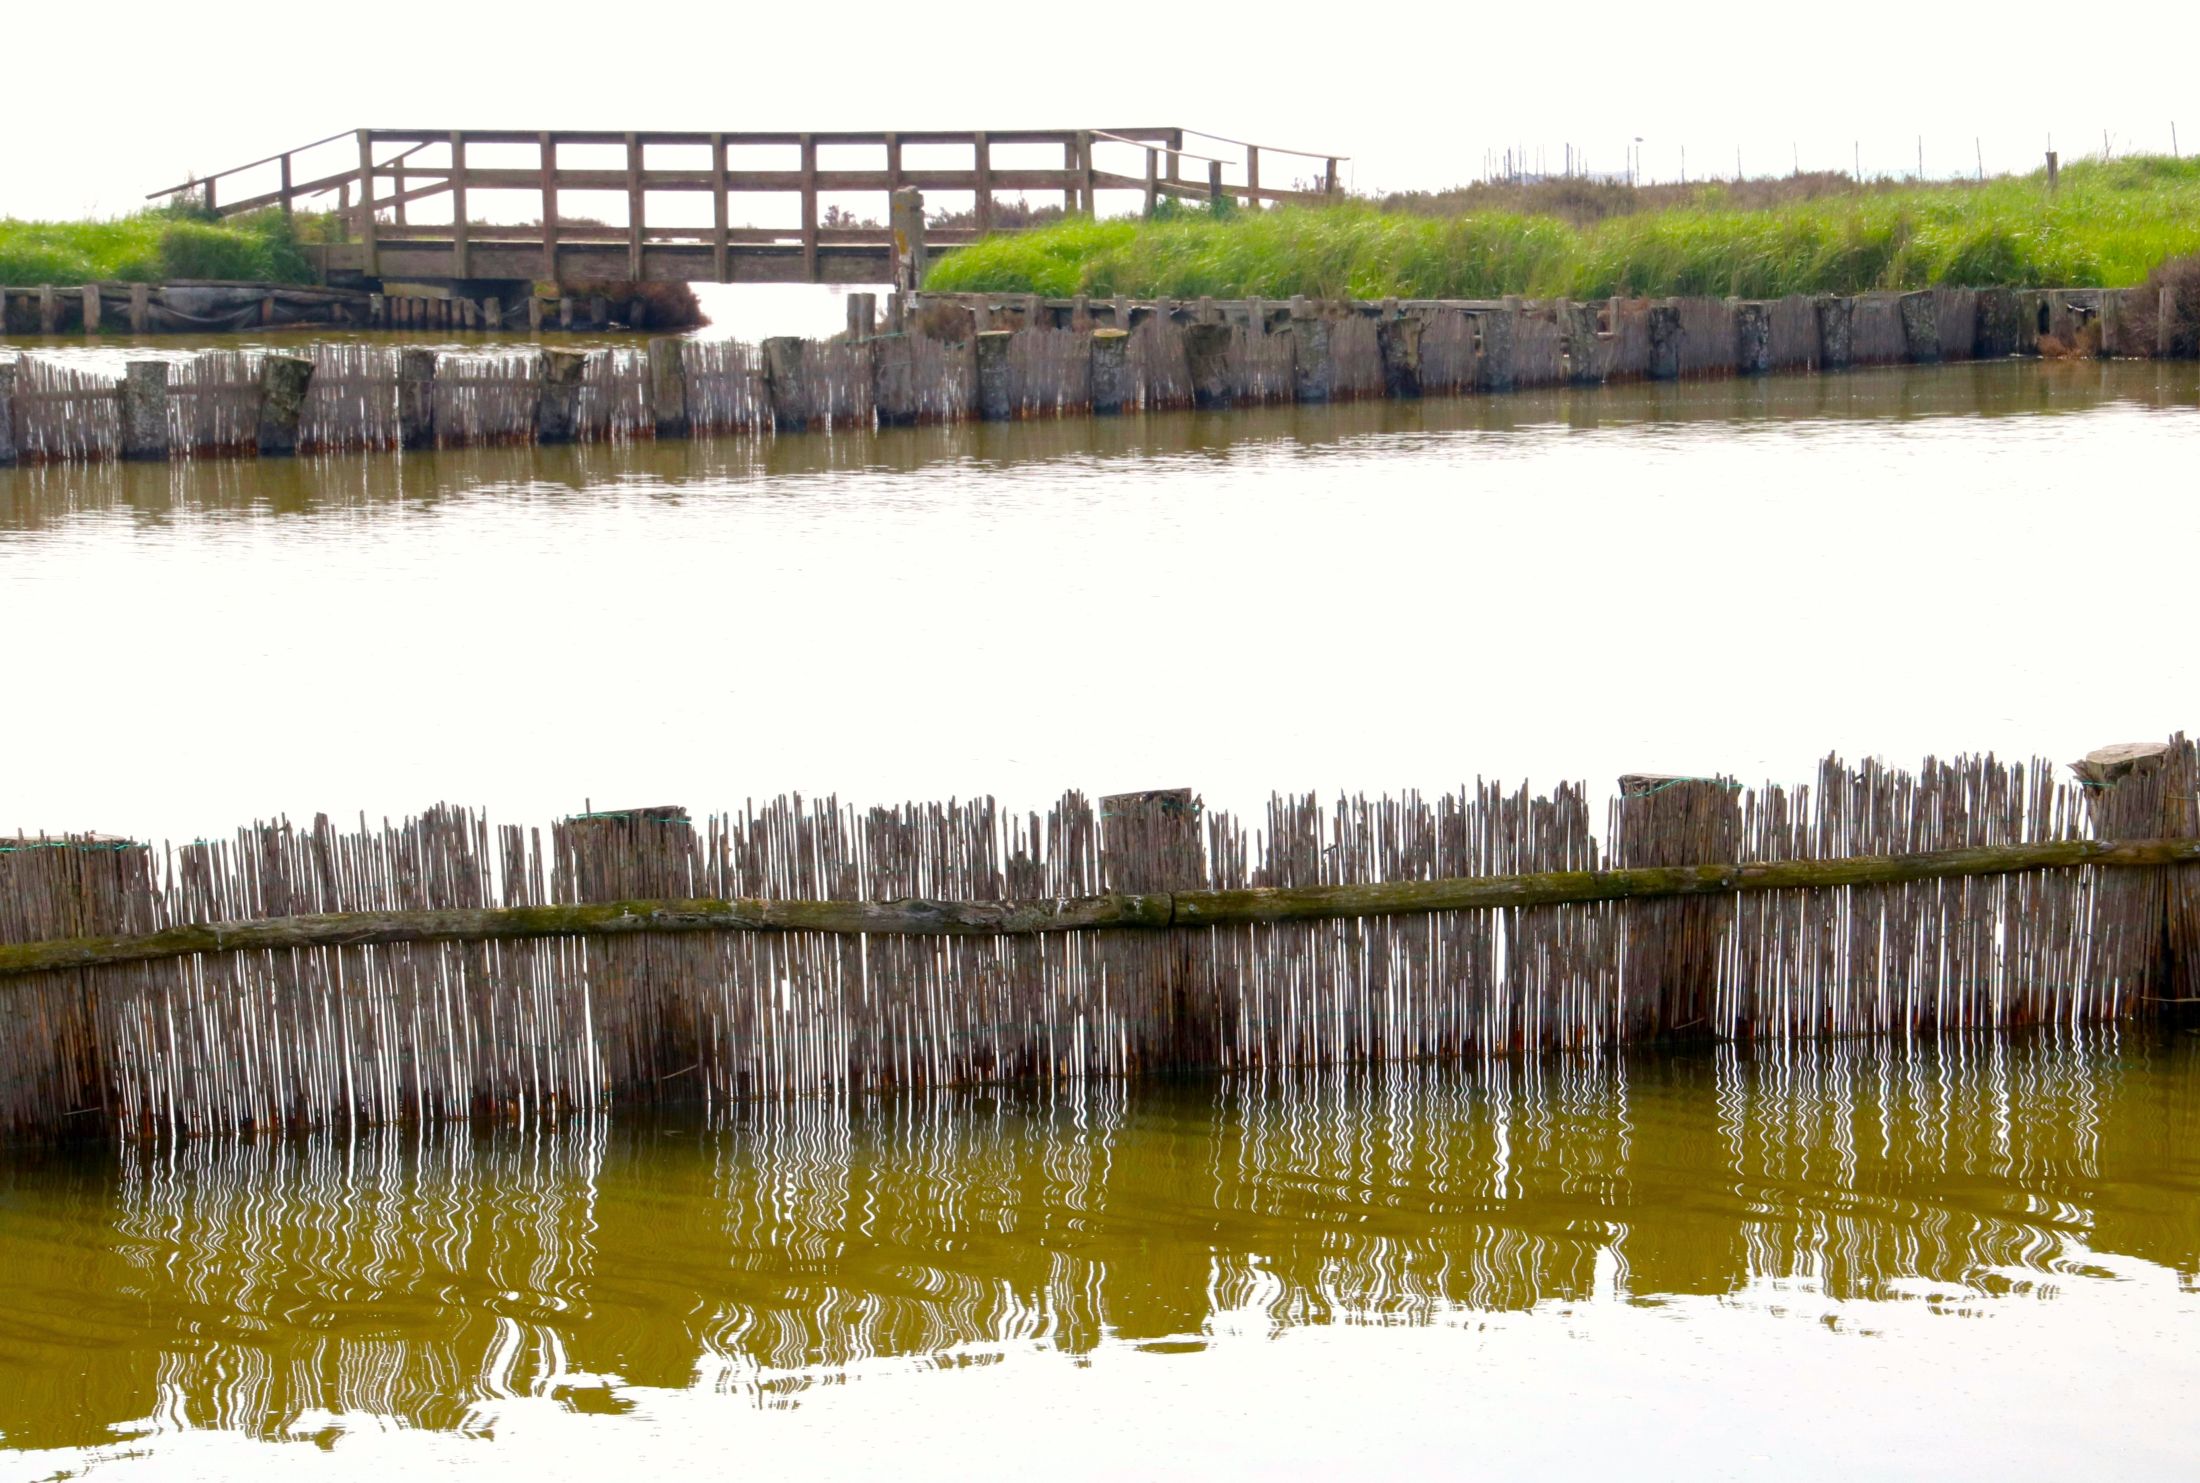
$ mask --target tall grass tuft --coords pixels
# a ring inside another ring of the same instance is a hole
[[[1531,191],[1504,198],[1526,210],[1479,209],[1473,190],[1414,199],[1409,209],[1387,210],[1371,202],[1159,221],[1075,219],[1029,232],[988,238],[940,261],[926,285],[941,290],[1152,296],[1486,297],[1512,293],[1585,299],[1619,295],[1736,295],[1748,297],[1955,285],[2034,287],[2127,286],[2170,257],[2200,252],[2200,161],[2139,158],[2069,165],[2052,195],[2041,174],[1983,182],[1833,189],[1820,176],[1791,194],[1718,185],[1656,188],[1656,204],[1549,197],[1548,212]],[[1463,204],[1456,214],[1438,209],[1445,200]]]
[[[272,208],[214,222],[189,203],[177,207],[152,209],[104,221],[53,222],[0,219],[0,282],[8,285],[73,284],[97,281],[168,281],[180,279],[223,279],[287,283],[313,282],[314,269],[299,244],[322,225],[312,218],[291,219]]]

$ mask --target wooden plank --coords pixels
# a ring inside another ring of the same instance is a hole
[[[713,209],[712,257],[714,282],[729,283],[728,244],[729,202],[727,175],[727,148],[724,134],[712,135]]]
[[[801,216],[803,261],[806,281],[817,282],[818,246],[818,195],[817,145],[813,135],[803,134],[800,141],[801,159]]]
[[[643,149],[638,134],[629,132],[625,137],[627,155],[626,184],[628,203],[628,223],[629,279],[640,282],[643,275],[643,253],[645,218],[645,195],[641,177]]]
[[[450,184],[453,201],[453,223],[452,240],[453,276],[462,280],[470,277],[468,204],[465,136],[459,131],[452,131],[448,140],[452,156]]]

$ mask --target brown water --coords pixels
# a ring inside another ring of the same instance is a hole
[[[1049,1475],[2187,1476],[2200,1434],[2200,1039],[2123,1032],[1191,1082],[1115,1083],[752,1109],[728,1127],[629,1119],[490,1133],[446,1128],[0,1160],[0,1476],[373,1476],[439,1468],[490,1476]],[[1255,807],[1271,788],[1450,786],[1477,774],[1551,781],[1643,769],[1801,780],[1827,746],[1896,759],[1985,747],[2053,756],[2196,724],[2200,647],[2187,642],[2200,386],[2193,367],[2013,364],[1473,399],[733,442],[0,472],[0,648],[13,705],[0,742],[0,825],[194,837],[277,811],[404,813],[449,796],[525,821],[594,801],[722,807],[791,787],[866,800],[1195,784],[1217,805]]]
[[[640,1120],[493,1133],[385,1132],[299,1142],[201,1143],[15,1163],[0,1178],[0,1435],[9,1476],[360,1476],[425,1466],[496,1476],[682,1476],[727,1465],[806,1476],[1158,1475],[1977,1476],[2189,1476],[2200,1344],[2200,1040],[2100,1033],[1607,1061],[1394,1068],[1337,1076],[1129,1083],[761,1108],[721,1130]]]

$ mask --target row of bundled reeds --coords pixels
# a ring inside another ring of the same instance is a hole
[[[1928,761],[1915,772],[1827,760],[1813,785],[1742,790],[1722,779],[1625,778],[1601,847],[1581,787],[1539,795],[1483,783],[1438,797],[1277,797],[1258,821],[1205,813],[1189,789],[1092,800],[1069,792],[1043,813],[1003,811],[989,799],[868,809],[795,797],[696,822],[677,807],[584,815],[530,831],[443,806],[395,826],[268,823],[160,853],[121,840],[19,840],[0,849],[0,943],[23,943],[342,912],[349,926],[319,945],[223,950],[1,977],[0,1126],[31,1133],[103,1126],[131,1134],[554,1113],[676,1094],[709,1102],[902,1086],[1111,1075],[1164,1066],[1250,1067],[1597,1049],[1649,1038],[1905,1034],[2114,1019],[2186,994],[2200,962],[2200,870],[2041,868],[1640,900],[1580,899],[1488,909],[1357,908],[1311,920],[1264,915],[1203,927],[1183,907],[1201,893],[1336,888],[1545,872],[1865,857],[2059,840],[2194,837],[2195,751],[2180,739],[2062,785],[2044,762]],[[1176,893],[1155,927],[1054,930],[686,930],[386,940],[363,931],[361,913],[665,901],[1062,903],[1112,893]]]

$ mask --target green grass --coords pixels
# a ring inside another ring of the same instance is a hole
[[[313,266],[297,244],[321,224],[313,217],[288,220],[275,208],[216,222],[185,208],[157,208],[105,221],[26,221],[0,218],[0,283],[12,286],[73,285],[94,281],[163,281],[179,279],[222,279],[298,283],[314,281]]]
[[[1555,216],[1490,211],[1450,216],[1384,211],[1369,203],[1157,221],[1077,219],[1031,232],[987,239],[942,259],[926,277],[932,290],[1180,297],[1407,297],[1735,295],[1759,299],[1795,292],[1854,292],[1936,285],[2039,287],[2128,286],[2169,257],[2200,252],[2200,162],[2137,157],[2065,168],[2058,193],[2048,194],[2043,176],[1862,190],[1741,209],[1715,184],[1693,191],[1684,204],[1618,215],[1578,228]]]

